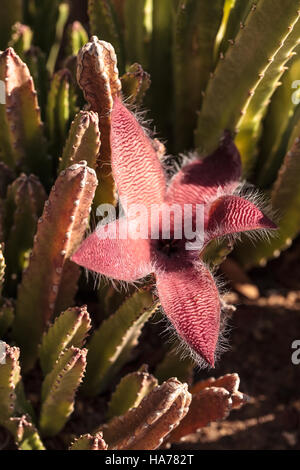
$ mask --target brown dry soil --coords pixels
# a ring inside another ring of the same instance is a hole
[[[197,379],[201,380],[211,376],[217,377],[232,372],[238,373],[241,380],[240,390],[250,396],[250,402],[241,410],[233,411],[226,421],[212,424],[195,435],[187,436],[175,449],[201,450],[210,449],[234,450],[247,449],[300,449],[300,365],[293,365],[291,358],[293,351],[291,347],[293,341],[300,338],[300,240],[278,260],[272,261],[265,269],[256,269],[249,273],[248,285],[237,284],[236,280],[248,281],[240,272],[233,273],[233,292],[227,296],[229,301],[237,306],[229,321],[230,329],[230,348],[222,357],[214,371],[202,371],[197,374]],[[72,418],[59,436],[45,441],[48,449],[65,449],[73,437],[90,431],[103,421],[108,396],[92,399],[78,399]],[[133,370],[143,362],[150,362],[150,367],[160,360],[162,338],[158,335],[161,325],[151,324],[144,333],[140,355],[129,367],[128,371]],[[35,370],[26,381],[26,388],[32,401],[36,402],[41,379],[39,371]],[[14,449],[12,441],[6,431],[0,428],[0,448]]]

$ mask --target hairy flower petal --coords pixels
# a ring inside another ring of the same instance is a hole
[[[164,201],[166,189],[166,184],[163,170],[150,138],[146,134],[144,130],[135,117],[124,105],[119,98],[115,98],[112,114],[111,143],[113,175],[117,186],[121,202],[126,201],[127,205],[136,204],[144,204],[147,208],[152,204],[160,204]]]
[[[239,153],[229,134],[226,133],[218,149],[211,155],[202,160],[195,161],[183,167],[173,178],[167,192],[167,199],[169,203],[192,204],[201,204],[212,198],[217,196],[220,190],[227,193],[232,194],[238,185],[241,174],[241,162]]]
[[[194,352],[212,366],[214,366],[215,350],[219,334],[220,322],[220,303],[218,290],[211,274],[202,263],[196,268],[190,264],[185,264],[182,268],[182,260],[178,260],[177,264],[171,263],[166,263],[165,271],[159,271],[156,273],[158,294],[163,308],[167,316],[175,328],[178,334]]]
[[[117,280],[121,280],[131,282],[144,277],[151,272],[150,245],[148,239],[134,239],[129,236],[123,239],[122,231],[127,220],[122,218],[105,226],[99,226],[94,233],[87,237],[72,257],[72,261],[88,269]],[[109,230],[113,238],[104,238],[104,234]]]
[[[250,201],[241,197],[235,196],[223,196],[218,199],[211,205],[208,216],[206,231],[208,240],[230,234],[248,231],[268,229],[276,229],[277,227],[257,206]]]

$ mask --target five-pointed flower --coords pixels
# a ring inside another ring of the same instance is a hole
[[[111,119],[111,145],[113,174],[122,206],[129,208],[133,204],[141,204],[150,211],[152,206],[161,208],[175,204],[181,205],[192,204],[194,218],[196,205],[204,204],[204,247],[213,239],[240,232],[265,229],[277,228],[252,202],[235,194],[241,174],[240,156],[230,137],[226,134],[217,151],[203,160],[197,160],[183,167],[171,180],[167,185],[162,165],[157,155],[153,143],[134,116],[117,96],[115,99]],[[218,341],[220,326],[221,305],[219,292],[212,275],[201,259],[201,250],[186,250],[185,240],[174,239],[171,224],[171,234],[168,240],[146,238],[126,237],[120,236],[125,223],[132,224],[133,220],[123,217],[105,226],[98,226],[97,230],[86,239],[72,257],[73,261],[84,267],[114,279],[131,282],[144,277],[151,273],[155,274],[157,290],[163,310],[179,335],[196,355],[214,367],[216,346]],[[105,238],[102,232],[109,231],[117,235],[113,238]],[[161,222],[157,230],[161,232]]]

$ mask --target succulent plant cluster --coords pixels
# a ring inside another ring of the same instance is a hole
[[[39,362],[42,373],[40,393],[37,397],[39,404],[38,412],[27,399],[24,389],[19,358],[21,350],[3,342],[1,352],[0,383],[0,424],[13,435],[18,448],[22,450],[46,450],[44,440],[60,434],[74,409],[75,395],[85,376],[82,392],[90,398],[108,390],[115,375],[129,358],[144,323],[152,315],[155,308],[145,308],[149,299],[149,293],[144,293],[129,299],[108,319],[101,326],[92,336],[88,349],[82,348],[91,326],[91,319],[85,307],[71,307],[57,317],[44,334],[39,350]],[[239,377],[235,374],[229,374],[216,380],[211,378],[197,383],[188,390],[188,384],[180,381],[176,378],[162,379],[171,374],[174,366],[174,359],[169,355],[164,362],[157,367],[156,375],[160,377],[160,381],[143,366],[137,371],[123,376],[112,395],[107,405],[107,412],[103,423],[89,433],[76,437],[67,430],[64,434],[64,440],[69,439],[69,450],[151,450],[177,442],[192,433],[214,421],[226,418],[232,409],[237,409],[247,402],[248,397],[239,391]],[[184,365],[182,377],[191,381],[191,366]]]
[[[186,166],[172,180],[180,195],[181,183],[189,172],[198,177],[191,191],[208,187],[218,195],[218,204],[211,204],[214,214],[207,223],[217,237],[248,229],[273,228],[271,222],[253,205],[240,208],[234,202],[239,200],[234,191],[242,169],[243,175],[271,198],[273,208],[279,216],[279,234],[271,241],[261,239],[255,246],[242,239],[233,254],[245,267],[264,263],[273,256],[278,256],[300,231],[299,135],[299,99],[291,99],[300,63],[296,53],[299,51],[300,0],[88,0],[89,25],[79,16],[73,6],[79,2],[49,0],[4,0],[0,18],[0,82],[3,84],[0,104],[0,425],[12,434],[19,449],[45,449],[50,438],[63,434],[78,392],[90,398],[111,392],[118,380],[121,380],[108,400],[106,416],[91,433],[76,437],[66,431],[65,447],[90,450],[125,449],[153,449],[176,442],[215,420],[224,419],[232,409],[242,406],[248,398],[239,392],[239,380],[236,373],[192,384],[193,364],[189,357],[181,361],[180,356],[166,349],[165,358],[149,373],[146,365],[136,371],[123,372],[135,352],[144,326],[154,314],[159,315],[160,304],[153,292],[151,278],[136,291],[129,286],[129,294],[116,291],[109,284],[94,291],[84,281],[74,253],[80,253],[82,240],[100,203],[110,203],[117,207],[125,187],[127,197],[133,187],[134,200],[162,190],[162,160],[178,160],[165,155],[194,150],[191,170]],[[163,279],[157,284],[161,302],[179,334],[189,343],[185,328],[188,322],[191,306],[185,311]],[[149,136],[126,105],[149,107],[166,145],[155,137]],[[232,250],[231,239],[217,244],[211,237],[202,258],[206,266],[216,266]],[[204,356],[205,344],[214,336],[207,359],[212,364],[220,324],[209,321],[199,353]],[[84,299],[94,298],[101,314],[91,320]],[[133,164],[143,169],[139,178],[127,180],[126,165]],[[34,375],[37,385],[32,404],[27,396],[28,383]],[[241,153],[242,168],[238,172],[227,172],[235,157]],[[208,299],[219,304],[217,291],[209,292]],[[215,289],[210,273],[205,271],[204,279]],[[191,272],[183,281],[196,284]],[[216,175],[209,172],[212,154]],[[180,312],[184,311],[187,321],[180,325]],[[227,144],[231,148],[228,160],[224,159]],[[107,269],[110,263],[106,252],[104,260]],[[123,277],[97,270],[120,280]]]

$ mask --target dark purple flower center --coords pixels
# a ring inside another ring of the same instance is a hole
[[[171,238],[169,239],[160,239],[156,241],[157,245],[156,244],[156,249],[167,256],[170,257],[175,254],[180,250],[180,246],[182,242],[182,240]]]

